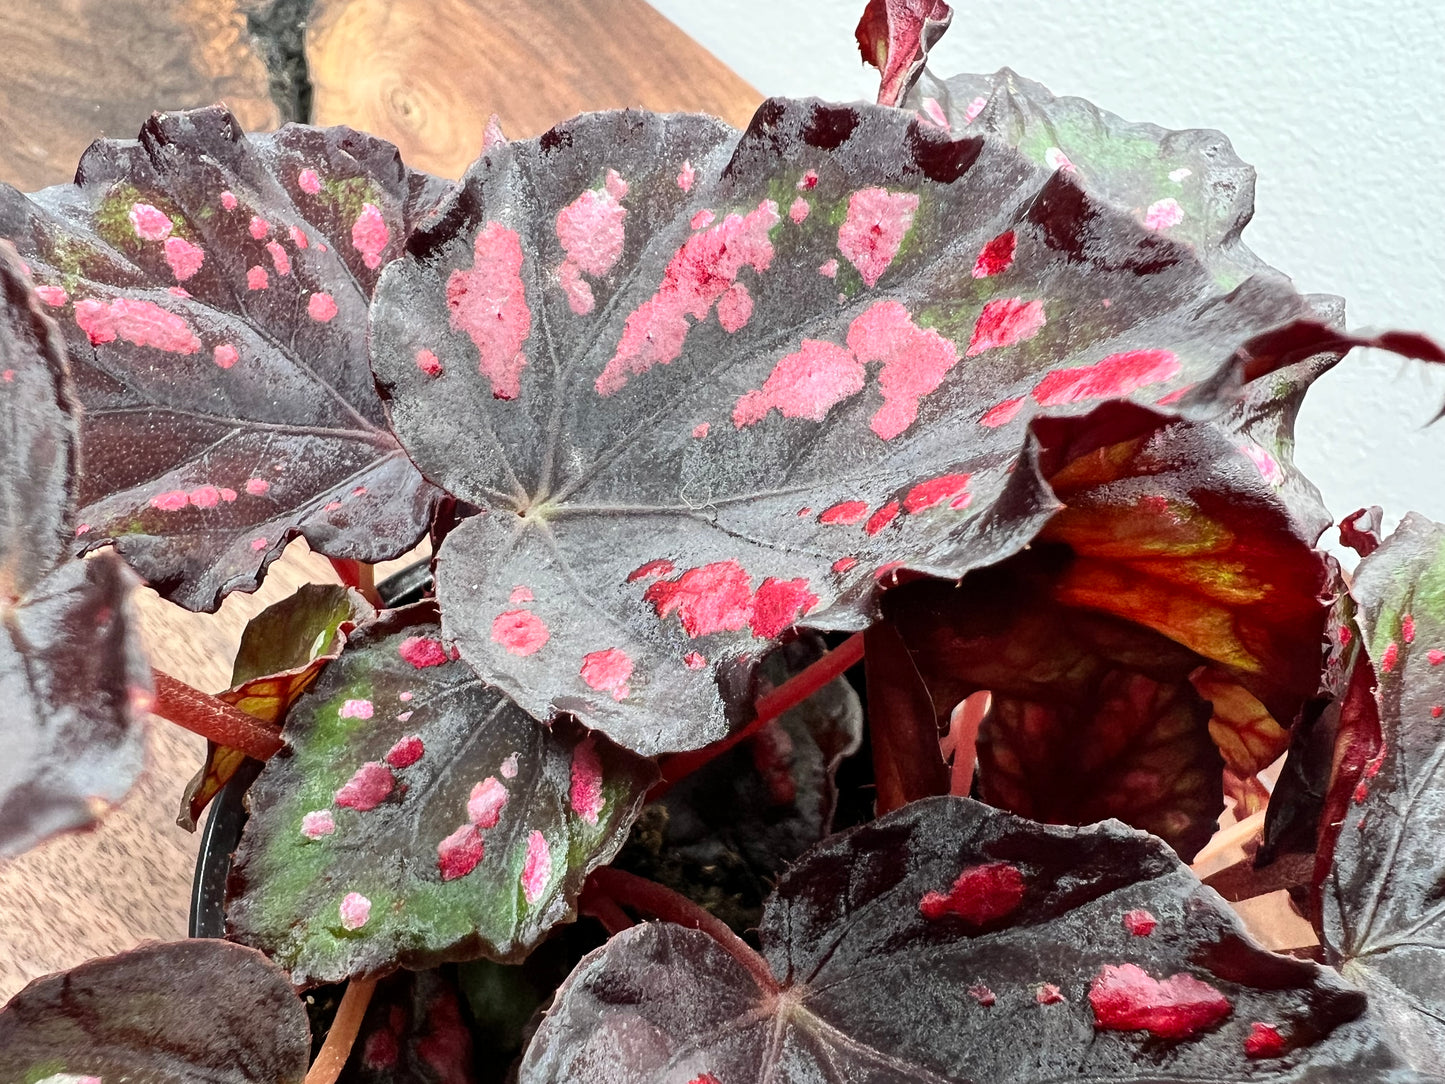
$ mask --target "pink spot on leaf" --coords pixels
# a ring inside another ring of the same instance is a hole
[[[518,773],[518,754],[514,751],[501,764],[500,770],[503,777],[508,779],[515,778]]]
[[[1017,867],[1005,862],[994,862],[968,867],[960,873],[947,893],[929,891],[920,900],[919,911],[927,920],[936,921],[948,916],[956,916],[969,925],[980,926],[1007,916],[1018,907],[1025,893],[1025,884],[1022,873]]]
[[[529,835],[523,869],[520,880],[525,900],[529,904],[535,904],[541,899],[551,875],[551,862],[550,849],[546,839],[542,832],[533,830]]]
[[[484,840],[477,828],[469,823],[460,826],[437,845],[437,866],[442,881],[446,882],[458,879],[472,872],[484,857]]]
[[[291,273],[291,264],[289,256],[281,244],[275,241],[266,242],[266,248],[271,257],[276,272],[283,277]]]
[[[509,793],[503,784],[494,777],[489,776],[474,786],[470,794],[467,807],[468,816],[471,823],[483,830],[492,829],[499,821],[501,812],[509,800]]]
[[[1387,646],[1384,651],[1381,658],[1381,669],[1384,674],[1393,671],[1398,661],[1399,649],[1397,642],[1391,641]]]
[[[310,840],[316,840],[334,833],[335,829],[334,817],[329,810],[317,810],[306,813],[302,819],[301,834]]]
[[[1432,649],[1427,652],[1427,656],[1429,663],[1433,666],[1438,666],[1445,662],[1445,650],[1437,649]]]
[[[809,191],[817,187],[819,176],[815,170],[810,169],[806,171],[795,187],[800,191]]]
[[[153,496],[148,503],[153,507],[165,511],[177,511],[189,505],[189,495],[184,491],[177,490],[164,492]]]
[[[833,572],[840,574],[845,573],[857,565],[857,559],[851,556],[838,559],[831,566]]]
[[[626,578],[626,582],[630,583],[651,577],[658,577],[670,574],[675,567],[672,561],[665,559],[657,559],[645,563],[632,571]]]
[[[898,500],[893,500],[881,507],[870,516],[864,526],[865,532],[871,536],[877,534],[890,524],[898,514],[900,506]]]
[[[838,269],[838,262],[835,258],[831,258],[819,266],[818,270],[820,274],[831,279],[836,277]]]
[[[247,285],[249,290],[254,291],[267,289],[269,284],[269,277],[267,271],[258,265],[249,268],[247,272]]]
[[[339,913],[341,924],[345,929],[353,931],[358,929],[365,925],[369,919],[371,908],[371,903],[369,899],[356,892],[351,892],[344,897],[339,906]]]
[[[633,673],[633,662],[626,653],[616,648],[610,648],[589,653],[583,657],[580,675],[587,685],[596,690],[610,692],[614,699],[619,701],[631,694],[627,683]]]
[[[756,592],[749,626],[754,636],[767,639],[776,637],[794,624],[817,604],[819,597],[809,591],[807,579],[802,578],[784,581],[770,577],[765,579]]]
[[[318,292],[310,295],[307,306],[308,315],[314,320],[320,323],[327,323],[337,315],[338,309],[336,302],[330,294],[322,292]]]
[[[1277,486],[1284,482],[1284,473],[1274,456],[1266,449],[1251,442],[1241,446],[1241,451],[1253,463],[1263,480],[1270,485]]]
[[[1215,1026],[1231,1013],[1231,1004],[1218,989],[1188,974],[1177,974],[1163,980],[1156,980],[1136,965],[1127,963],[1120,965],[1105,965],[1093,981],[1088,995],[1096,1018],[1095,1028],[1131,1031],[1146,1030],[1160,1038],[1183,1039]]]
[[[221,497],[220,490],[213,486],[201,486],[191,491],[188,498],[191,504],[199,508],[207,509],[216,507],[220,503]]]
[[[379,208],[370,203],[364,203],[361,211],[352,226],[351,233],[352,246],[361,254],[365,267],[373,270],[381,266],[384,251],[390,240],[390,232]]]
[[[964,110],[964,119],[966,124],[971,124],[974,119],[983,111],[987,104],[987,101],[982,95],[974,98]]]
[[[69,299],[65,290],[61,287],[50,285],[42,285],[35,288],[36,295],[47,305],[53,307],[58,307],[67,303]]]
[[[912,223],[919,201],[917,194],[903,192],[891,193],[879,186],[858,190],[852,194],[844,223],[839,228],[838,249],[857,269],[867,285],[873,287],[895,258]]]
[[[770,267],[774,251],[768,233],[779,221],[777,204],[765,199],[748,215],[730,214],[720,223],[690,236],[668,264],[658,291],[629,315],[617,349],[595,381],[595,391],[604,396],[618,393],[632,375],[642,374],[658,364],[668,364],[680,356],[689,329],[688,316],[700,322],[734,282],[744,266],[761,273]]]
[[[1050,983],[1040,984],[1035,993],[1035,1000],[1040,1005],[1049,1005],[1064,1002],[1065,998],[1058,986]]]
[[[173,236],[166,240],[164,246],[165,257],[173,273],[178,281],[185,281],[198,272],[204,261],[204,253],[202,249],[183,238]]]
[[[309,194],[318,194],[321,190],[321,181],[316,171],[310,168],[306,168],[299,171],[297,178],[297,183],[300,189]]]
[[[957,509],[966,507],[971,498],[967,488],[972,474],[963,473],[945,475],[919,484],[913,487],[904,498],[904,510],[911,514],[919,512],[945,500],[950,500],[950,507]]]
[[[922,104],[921,116],[942,129],[947,130],[951,128],[947,115],[937,100],[931,97],[924,97]]]
[[[1157,926],[1157,920],[1153,914],[1147,910],[1137,909],[1125,913],[1122,920],[1124,926],[1133,936],[1149,936]]]
[[[344,718],[368,719],[372,717],[374,709],[372,702],[366,699],[346,699],[339,711],[339,717]]]
[[[706,422],[701,422],[692,429],[691,434],[694,439],[703,439],[707,436],[710,429],[710,423]]]
[[[989,409],[980,419],[980,424],[986,427],[993,428],[1006,424],[1018,414],[1023,402],[1023,398],[1014,398],[1002,402]]]
[[[696,177],[696,173],[694,168],[689,161],[685,160],[676,178],[676,182],[679,188],[684,192],[690,192],[695,182]]]
[[[866,373],[865,367],[846,349],[828,341],[804,339],[798,352],[787,355],[778,361],[761,388],[747,392],[737,400],[733,413],[734,426],[739,429],[759,423],[774,408],[785,417],[800,418],[821,422],[832,407],[862,390]]]
[[[1145,212],[1144,221],[1145,226],[1152,230],[1163,230],[1175,226],[1184,219],[1184,213],[1182,207],[1174,197],[1166,197],[1151,204]]]
[[[801,224],[808,216],[810,212],[810,206],[807,200],[800,196],[795,198],[790,206],[789,213],[790,220],[795,224]]]
[[[972,269],[972,278],[986,278],[1002,273],[1012,265],[1016,249],[1016,233],[1010,230],[992,239],[983,246]]]
[[[385,756],[385,761],[393,768],[406,768],[418,761],[424,754],[424,744],[420,736],[412,735],[398,740],[391,748]]]
[[[559,274],[573,312],[581,315],[592,312],[594,301],[590,285],[579,277],[582,272],[594,277],[607,274],[615,265],[623,251],[625,236],[624,219],[627,213],[620,203],[627,186],[618,178],[616,185],[611,182],[618,175],[610,171],[607,188],[586,190],[557,214],[554,228],[567,256],[559,269]]]
[[[236,363],[239,355],[236,347],[228,344],[221,344],[214,347],[213,358],[215,364],[222,369],[228,369]]]
[[[884,301],[873,305],[854,320],[849,328],[847,342],[859,361],[866,364],[880,361],[884,364],[877,377],[884,404],[870,420],[870,429],[883,440],[892,439],[903,433],[916,420],[921,399],[937,389],[959,358],[954,344],[934,330],[917,328],[904,306],[894,301]]]
[[[257,537],[252,540],[250,544],[252,550],[258,552],[266,549],[269,545],[268,539],[261,537]]]
[[[573,812],[588,824],[596,826],[605,803],[602,765],[597,753],[595,736],[589,734],[574,750],[571,763],[569,801]]]
[[[262,217],[253,215],[249,222],[249,232],[253,239],[260,240],[264,239],[268,234],[270,230],[270,223]]]
[[[684,657],[684,664],[688,669],[697,670],[705,668],[707,664],[706,658],[696,651],[687,653]]]
[[[1258,1022],[1251,1024],[1251,1032],[1245,1039],[1243,1044],[1246,1055],[1251,1058],[1266,1058],[1279,1057],[1288,1050],[1287,1043],[1275,1026]]]
[[[156,241],[164,240],[171,234],[173,226],[172,220],[163,212],[152,205],[138,202],[132,205],[128,217],[137,236],[143,240]]]
[[[288,235],[296,248],[304,250],[308,247],[308,238],[305,232],[300,227],[292,226],[288,228]]]
[[[1042,301],[1037,300],[1025,302],[1022,298],[995,299],[986,303],[975,325],[967,352],[967,357],[973,357],[987,350],[1012,346],[1031,339],[1043,328],[1046,322]]]
[[[518,233],[492,221],[479,231],[474,244],[473,268],[453,271],[448,279],[447,296],[452,330],[465,331],[479,351],[479,371],[490,379],[494,399],[515,399],[520,393],[520,375],[528,360],[520,350],[531,331],[531,316],[520,275],[523,259]]]
[[[447,651],[441,641],[430,637],[412,636],[403,640],[398,649],[401,658],[416,669],[422,669],[442,665],[448,661]]]
[[[424,348],[418,350],[415,355],[415,364],[419,371],[430,377],[439,377],[443,371],[443,367],[436,354]]]
[[[514,587],[509,596],[509,602],[516,604],[534,601],[534,594],[527,586],[519,585]]]
[[[858,523],[867,515],[869,507],[868,502],[858,501],[846,501],[837,503],[822,512],[819,517],[819,523],[826,525],[852,525]]]
[[[391,794],[395,786],[395,778],[390,768],[380,762],[367,762],[358,769],[346,784],[335,792],[334,800],[337,805],[365,812],[376,808]]]
[[[236,197],[231,191],[222,191],[219,198],[224,210],[234,210],[237,206],[238,202]]]
[[[1050,372],[1032,391],[1033,398],[1043,406],[1054,406],[1094,399],[1112,398],[1129,394],[1146,385],[1170,379],[1179,373],[1180,367],[1176,354],[1167,350],[1138,350],[1111,355],[1092,365]]]
[[[721,631],[735,631],[746,625],[751,615],[752,601],[749,575],[735,560],[728,560],[690,569],[675,580],[661,580],[648,587],[643,596],[645,601],[652,603],[659,619],[676,612],[687,635],[693,638]]]
[[[1415,637],[1415,623],[1411,614],[1405,614],[1402,619],[1402,639],[1405,644],[1412,644]]]
[[[717,305],[717,315],[719,323],[730,334],[738,331],[747,324],[753,309],[753,300],[746,286],[740,283],[735,283],[724,292]]]
[[[1048,147],[1044,154],[1044,160],[1047,167],[1052,170],[1061,170],[1068,173],[1076,172],[1075,166],[1067,155],[1059,147]]]
[[[183,317],[160,307],[152,302],[120,298],[108,303],[95,299],[85,299],[75,303],[74,316],[77,324],[87,335],[91,343],[97,345],[113,341],[118,337],[137,346],[150,347],[171,353],[194,354],[200,349],[201,343]]]
[[[540,649],[549,639],[550,633],[545,623],[532,612],[525,610],[512,610],[500,614],[494,619],[491,631],[492,640],[502,645],[511,654],[521,656],[531,655]]]
[[[269,491],[270,483],[264,479],[258,478],[251,478],[246,482],[245,487],[246,492],[251,495],[256,496],[264,495]]]
[[[990,1007],[996,1003],[996,995],[987,985],[980,983],[972,985],[968,988],[968,993],[979,1004],[984,1007]]]

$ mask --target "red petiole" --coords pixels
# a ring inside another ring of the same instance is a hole
[[[200,691],[154,668],[152,674],[155,687],[155,697],[150,709],[154,714],[224,746],[238,749],[256,760],[265,761],[285,746],[277,733],[246,713],[214,696]]]

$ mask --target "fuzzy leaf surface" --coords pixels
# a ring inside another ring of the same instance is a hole
[[[956,797],[919,801],[813,849],[780,883],[760,927],[763,954],[780,990],[767,990],[707,935],[655,922],[628,930],[585,959],[563,987],[522,1063],[521,1084],[616,1077],[638,1084],[665,1081],[818,1080],[1092,1084],[1109,1081],[1325,1081],[1401,1079],[1398,1059],[1363,1016],[1366,999],[1326,969],[1255,948],[1220,897],[1203,887],[1160,842],[1111,822],[1085,829],[1047,828]],[[1260,1023],[1279,1036],[1267,1056],[1246,1053]]]
[[[1229,293],[1192,252],[989,137],[955,139],[896,110],[771,99],[742,133],[707,119],[631,112],[585,115],[536,140],[493,146],[382,279],[373,313],[373,364],[400,438],[429,480],[487,510],[452,531],[438,556],[438,599],[463,656],[540,719],[565,710],[644,754],[697,747],[722,736],[747,713],[735,703],[767,642],[791,625],[856,632],[875,617],[879,578],[901,568],[955,577],[1018,551],[1058,505],[1032,467],[1027,423],[1041,414],[1081,415],[1107,399],[1182,400],[1176,410],[1206,409],[1241,375],[1242,351],[1270,328],[1307,328],[1289,347],[1304,357],[1323,330],[1283,280],[1262,274]],[[1268,369],[1294,359],[1274,353],[1249,365]]]
[[[30,263],[46,303],[66,334],[81,405],[80,543],[92,549],[110,542],[163,595],[191,609],[213,610],[230,590],[254,590],[265,568],[298,533],[325,555],[374,562],[402,554],[424,533],[434,496],[390,433],[365,360],[369,300],[383,263],[399,254],[409,229],[439,198],[443,183],[403,167],[392,145],[351,131],[290,125],[277,132],[248,138],[228,111],[217,108],[153,115],[135,141],[100,140],[82,156],[75,183],[26,196],[0,185],[0,236],[10,237]]]
[[[622,843],[655,773],[651,764],[566,721],[543,727],[447,653],[431,606],[389,613],[358,631],[290,712],[283,733],[291,748],[271,759],[250,791],[251,811],[228,885],[228,936],[261,949],[286,967],[300,986],[484,956],[509,961],[520,959],[555,924],[575,916],[575,898],[588,871],[608,860]]]
[[[314,680],[322,668],[339,654],[351,629],[375,616],[375,611],[359,592],[334,584],[304,584],[297,592],[260,612],[244,628],[233,666],[232,687],[218,695],[220,699],[263,721],[279,733],[287,710]],[[244,752],[209,741],[205,762],[186,787],[177,821],[183,827],[193,831],[203,810],[246,760]]]
[[[1372,753],[1336,753],[1344,768],[1331,785],[1343,799],[1327,834],[1333,839],[1333,863],[1323,881],[1321,938],[1331,962],[1370,994],[1372,1005],[1416,1067],[1430,1070],[1445,1063],[1445,1022],[1439,995],[1445,984],[1445,879],[1441,871],[1439,842],[1445,830],[1445,527],[1411,513],[1380,547],[1360,562],[1352,589],[1365,657],[1359,665],[1364,678],[1343,703],[1340,741]]]
[[[129,598],[135,579],[111,554],[86,562],[66,560],[74,528],[75,415],[63,342],[54,323],[45,316],[22,265],[7,246],[0,245],[0,444],[0,696],[7,708],[0,735],[6,754],[0,764],[0,859],[18,853],[52,834],[89,825],[127,793],[143,767],[145,715],[150,680]]]
[[[154,943],[31,982],[0,1011],[0,1080],[31,1083],[76,1084],[86,1081],[132,1081],[143,1084],[301,1084],[310,1060],[310,1035],[305,1009],[280,969],[252,950],[219,941],[198,939],[164,944]]]

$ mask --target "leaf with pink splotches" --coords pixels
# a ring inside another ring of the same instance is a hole
[[[1106,400],[1127,399],[1177,410],[1213,409],[1245,372],[1286,365],[1294,353],[1254,357],[1251,344],[1284,325],[1302,330],[1289,349],[1305,357],[1325,330],[1283,280],[1262,275],[1229,292],[1189,250],[990,138],[955,139],[895,109],[769,100],[743,133],[703,118],[627,112],[582,116],[537,139],[492,146],[379,285],[372,328],[373,365],[399,436],[428,479],[485,510],[450,533],[437,559],[444,626],[467,660],[540,719],[566,711],[643,753],[697,747],[726,733],[748,710],[736,702],[760,653],[790,625],[857,631],[875,618],[880,579],[901,568],[957,577],[1026,546],[1056,504],[1030,463],[1028,423],[1041,415],[1082,415]]]
[[[1157,840],[1112,822],[1082,829],[1044,827],[957,797],[922,800],[816,847],[783,877],[767,905],[759,933],[763,958],[750,970],[704,933],[660,922],[634,926],[585,959],[560,990],[523,1060],[520,1084],[616,1078],[639,1084],[680,1081],[841,1080],[870,1084],[902,1081],[1006,1084],[1189,1081],[1223,1084],[1255,1079],[1294,1083],[1413,1080],[1366,1016],[1366,1000],[1325,967],[1268,953],[1251,943],[1234,914]]]
[[[1362,651],[1343,703],[1320,847],[1322,912],[1319,930],[1327,959],[1370,995],[1372,1006],[1414,1066],[1431,1070],[1445,1063],[1445,1025],[1440,1008],[1440,990],[1445,987],[1445,879],[1442,875],[1439,846],[1445,827],[1445,527],[1411,513],[1388,539],[1360,562],[1352,586]]]
[[[170,943],[151,943],[113,957],[98,959],[30,983],[0,1010],[0,1080],[30,1084],[105,1084],[114,1080],[150,1084],[302,1084],[310,1059],[310,1035],[306,1012],[283,972],[252,950],[215,940],[194,939]]]
[[[365,359],[369,301],[383,263],[399,254],[409,229],[439,199],[443,183],[403,167],[392,145],[348,130],[289,126],[276,133],[247,137],[230,114],[218,108],[153,115],[135,141],[99,140],[79,162],[77,182],[26,196],[0,185],[0,236],[11,238],[33,267],[40,295],[67,335],[82,413],[78,543],[91,550],[110,542],[164,596],[193,609],[213,610],[228,591],[254,589],[266,567],[297,534],[327,556],[372,562],[398,556],[425,531],[435,491],[424,483],[390,432]]]
[[[109,553],[85,562],[66,559],[75,523],[76,416],[63,342],[54,323],[44,314],[24,268],[10,247],[0,242],[0,506],[0,698],[7,707],[0,728],[0,858],[9,857],[58,832],[86,827],[126,794],[143,768],[145,714],[151,682],[130,600],[134,577]]]
[[[880,71],[881,81],[877,101],[883,105],[897,105],[923,71],[928,52],[948,28],[953,14],[949,5],[941,0],[869,0],[855,30],[855,36],[863,60]]]
[[[656,774],[652,764],[567,721],[541,726],[447,651],[430,604],[390,612],[356,631],[288,714],[283,732],[290,749],[272,758],[250,790],[250,812],[228,886],[227,936],[266,951],[302,986],[485,956],[508,963],[522,958],[556,923],[575,919],[575,901],[585,876],[620,847]]]
[[[376,617],[375,611],[358,591],[335,584],[304,584],[295,593],[260,612],[244,628],[233,667],[231,688],[216,695],[279,733],[285,713],[313,681],[323,667],[340,653],[347,636],[358,624]],[[193,832],[204,809],[247,759],[243,751],[208,741],[205,761],[184,792],[177,824]]]
[[[461,994],[450,967],[416,972],[402,972],[381,981],[375,989],[347,1063],[337,1080],[341,1084],[475,1084],[473,1035],[463,1014]]]

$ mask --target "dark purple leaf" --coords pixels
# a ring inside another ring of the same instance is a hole
[[[213,610],[228,591],[254,589],[265,567],[297,533],[326,555],[372,562],[400,555],[424,533],[433,496],[388,430],[366,361],[367,306],[382,264],[399,253],[410,228],[440,197],[443,183],[403,167],[392,145],[348,130],[288,126],[275,133],[247,138],[229,112],[218,108],[152,116],[135,142],[102,140],[81,159],[76,182],[27,197],[0,186],[0,235],[11,237],[32,265],[43,298],[67,334],[82,413],[81,542],[93,549],[110,541],[163,595],[192,609]]]
[[[839,678],[769,724],[754,737],[675,783],[664,795],[644,807],[628,843],[611,865],[662,883],[696,901],[740,931],[756,927],[764,898],[785,868],[831,831],[836,797],[834,774],[840,759],[858,749],[864,721],[858,697],[846,680]],[[759,669],[764,693],[818,659],[824,650],[819,637],[803,636],[771,653]]]
[[[1340,738],[1374,752],[1361,765],[1346,747],[1335,759],[1356,769],[1338,772],[1332,786],[1342,799],[1330,820],[1334,860],[1323,883],[1321,933],[1328,959],[1371,995],[1373,1007],[1396,1035],[1413,1066],[1433,1070],[1445,1064],[1445,1020],[1439,995],[1445,984],[1445,880],[1440,861],[1440,841],[1445,831],[1445,527],[1410,513],[1391,537],[1359,564],[1353,587],[1364,651],[1354,696],[1345,699]]]
[[[165,944],[151,944],[31,982],[0,1011],[0,1079],[28,1084],[87,1084],[134,1081],[140,1084],[302,1084],[311,1054],[306,1012],[283,972],[253,950],[219,941],[193,940]]]
[[[854,34],[864,61],[880,70],[881,82],[877,100],[880,105],[897,105],[922,72],[928,52],[948,28],[953,15],[949,5],[941,0],[869,0]]]
[[[460,995],[450,971],[436,969],[418,972],[402,972],[382,981],[375,990],[346,1067],[338,1079],[341,1084],[475,1084],[473,1039],[463,1015]]]
[[[522,958],[555,923],[575,918],[575,898],[588,871],[607,861],[624,840],[656,772],[649,763],[572,723],[539,724],[446,651],[430,605],[390,613],[358,631],[290,711],[283,734],[291,748],[272,759],[249,792],[251,813],[233,866],[227,914],[229,936],[268,952],[303,986],[481,956],[510,961]]]
[[[66,560],[74,532],[75,415],[63,341],[42,308],[14,251],[0,242],[0,443],[0,700],[7,708],[0,730],[0,858],[12,856],[56,832],[88,826],[125,795],[143,767],[145,708],[151,684],[129,598],[135,578],[109,553],[85,562]]]
[[[586,115],[538,139],[492,147],[378,287],[372,359],[400,437],[429,479],[486,510],[449,534],[438,561],[438,591],[449,632],[469,661],[540,719],[568,711],[642,753],[696,747],[721,736],[747,712],[735,701],[768,641],[792,624],[853,632],[875,617],[879,578],[901,567],[955,578],[1025,546],[1057,504],[1030,464],[1027,422],[1043,413],[1078,415],[1111,398],[1171,403],[1186,390],[1207,409],[1243,375],[1314,354],[1325,331],[1284,281],[1261,275],[1228,293],[1190,252],[990,139],[954,140],[891,109],[769,100],[742,134],[703,118],[627,113]],[[1284,324],[1296,332],[1264,355],[1249,352],[1251,340]]]
[[[521,1084],[606,1079],[730,1084],[760,1080],[1019,1084],[1181,1080],[1227,1084],[1249,1079],[1298,1082],[1409,1079],[1364,1014],[1366,999],[1325,968],[1257,949],[1221,898],[1203,887],[1159,841],[1111,823],[1084,829],[1046,828],[956,797],[922,801],[817,847],[783,878],[766,910],[759,937],[777,989],[767,989],[706,934],[663,923],[635,926],[584,960],[560,991],[522,1063]]]

